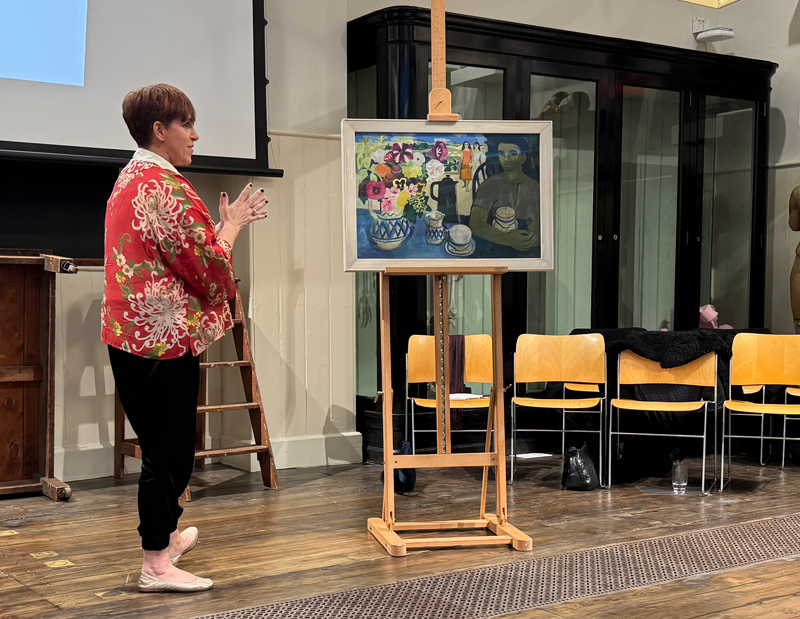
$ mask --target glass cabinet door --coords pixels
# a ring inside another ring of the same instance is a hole
[[[553,122],[553,195],[555,266],[554,271],[528,274],[528,332],[533,333],[560,335],[568,334],[575,328],[591,328],[592,254],[592,234],[594,217],[595,175],[596,82],[590,81],[532,74],[530,78],[531,93],[530,108],[530,120],[545,120]]]
[[[751,236],[753,225],[753,174],[755,102],[707,95],[704,118],[703,208],[700,304],[713,304],[718,314],[719,324],[727,323],[738,328],[749,326],[750,273],[751,269]]]
[[[622,92],[622,158],[619,243],[618,327],[643,327],[650,330],[673,329],[675,305],[677,226],[678,221],[681,102],[680,92],[660,89],[625,85]]]
[[[452,112],[460,114],[462,120],[503,120],[503,101],[504,73],[502,69],[490,68],[448,63],[446,67],[446,87],[450,90],[452,98]],[[432,81],[431,68],[429,63],[428,72],[428,92],[432,87]]]

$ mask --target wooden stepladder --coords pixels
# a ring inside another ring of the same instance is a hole
[[[509,523],[507,509],[502,354],[501,278],[506,267],[468,267],[448,270],[447,274],[434,267],[388,267],[380,275],[381,348],[383,405],[384,473],[383,508],[382,517],[368,519],[368,529],[392,556],[405,556],[407,549],[486,545],[510,545],[521,551],[532,551],[533,540]],[[393,455],[393,448],[391,364],[389,298],[389,277],[402,275],[431,275],[435,278],[436,398],[436,455]],[[447,275],[468,275],[491,275],[493,380],[488,417],[485,452],[452,454],[449,395],[446,387],[449,383],[448,284]],[[470,520],[415,522],[396,522],[394,488],[394,469],[468,467],[484,467],[479,518]],[[495,535],[429,538],[403,538],[397,533],[405,531],[450,531],[454,530],[487,530]],[[486,508],[490,467],[495,469],[496,513],[487,513]]]
[[[265,417],[265,412],[251,351],[250,339],[240,292],[237,285],[235,298],[230,301],[233,324],[232,334],[238,359],[231,361],[208,362],[206,352],[202,353],[200,367],[200,387],[198,400],[195,465],[203,469],[206,458],[216,458],[237,455],[257,454],[264,486],[274,489],[278,488],[277,475]],[[252,445],[213,449],[205,449],[207,413],[246,410],[249,414],[254,439]],[[246,402],[227,404],[208,404],[206,392],[208,369],[238,367],[240,371],[245,394]],[[117,394],[115,394],[115,451],[114,476],[121,479],[124,469],[124,456],[142,458],[137,438],[125,438],[125,413]],[[192,500],[188,487],[182,496],[186,500]]]

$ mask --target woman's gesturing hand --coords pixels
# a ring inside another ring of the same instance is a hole
[[[252,222],[263,219],[267,217],[267,211],[264,207],[268,201],[262,188],[250,194],[253,187],[252,182],[244,188],[235,202],[229,204],[229,199],[226,193],[221,194],[219,203],[220,221],[215,230],[217,237],[225,240],[232,245],[241,230]]]
[[[264,208],[268,201],[262,188],[250,194],[253,184],[248,184],[242,191],[235,202],[230,203],[227,193],[221,193],[219,209],[223,229],[228,225],[232,225],[240,230],[251,223],[267,217],[267,212]]]

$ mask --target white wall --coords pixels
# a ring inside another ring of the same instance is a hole
[[[340,121],[346,114],[347,91],[346,70],[346,28],[347,16],[345,0],[267,0],[268,31],[269,123],[272,129],[311,133],[338,134]]]

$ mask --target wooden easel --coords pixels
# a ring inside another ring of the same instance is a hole
[[[515,550],[532,551],[532,539],[508,523],[506,485],[502,345],[501,277],[507,267],[463,267],[443,272],[441,267],[426,267],[387,267],[380,275],[381,359],[382,365],[384,485],[382,518],[368,518],[368,529],[392,556],[404,556],[409,548],[432,548],[486,545],[511,545]],[[393,455],[393,436],[389,285],[389,276],[432,275],[436,284],[435,336],[436,340],[436,455]],[[493,379],[488,417],[485,452],[452,454],[450,407],[448,390],[449,380],[448,290],[447,275],[491,275]],[[483,477],[479,517],[471,520],[396,522],[394,491],[394,470],[404,468],[441,468],[483,466]],[[431,21],[432,89],[429,96],[428,122],[454,122],[459,120],[458,114],[452,114],[451,95],[446,83],[445,0],[432,0]],[[403,538],[397,533],[404,531],[451,531],[457,530],[487,530],[495,535],[476,536],[417,538]],[[495,468],[496,513],[486,513],[486,507],[490,466]]]

